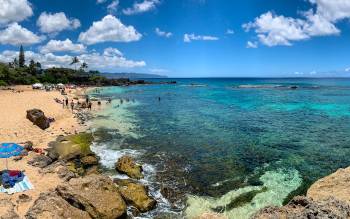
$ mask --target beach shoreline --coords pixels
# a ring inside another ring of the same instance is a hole
[[[55,102],[55,98],[62,100],[66,98],[57,90],[47,92],[44,90],[34,90],[29,86],[14,86],[9,90],[0,90],[0,123],[0,142],[10,142],[22,144],[28,141],[32,142],[34,148],[45,151],[48,147],[49,142],[55,141],[58,136],[79,133],[88,130],[88,125],[80,122],[76,115],[76,109],[73,114],[71,109],[67,108],[63,108],[62,104]],[[41,193],[55,189],[59,184],[63,183],[62,179],[55,172],[44,173],[40,167],[34,167],[27,162],[39,154],[29,151],[28,156],[24,156],[22,160],[16,161],[12,158],[8,158],[8,165],[10,170],[24,170],[26,175],[34,188],[23,193],[18,193],[11,195],[4,193],[0,193],[0,199],[10,199],[16,207],[16,213],[22,218]],[[45,114],[45,116],[56,119],[51,123],[49,128],[45,130],[40,129],[26,118],[26,111],[35,108],[42,110]],[[68,99],[77,102],[77,98],[81,98],[87,92],[95,87],[85,87],[87,88],[66,89]],[[31,197],[31,201],[23,203],[19,205],[17,203],[20,194],[25,194]],[[5,169],[5,161],[3,158],[0,162],[0,170]]]

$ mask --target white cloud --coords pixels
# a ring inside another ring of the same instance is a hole
[[[247,48],[258,48],[258,43],[256,41],[252,42],[253,41],[248,41],[246,47]]]
[[[135,61],[126,59],[124,56],[114,55],[109,53],[105,50],[102,54],[97,52],[86,54],[79,55],[78,59],[84,62],[88,63],[90,69],[103,70],[111,69],[112,70],[116,68],[132,68],[143,67],[147,65],[144,61]],[[67,55],[55,55],[52,53],[41,54],[30,51],[25,51],[25,55],[27,63],[32,59],[41,63],[43,68],[56,67],[66,67],[71,68],[72,66],[70,64],[73,56]],[[0,61],[4,62],[8,62],[12,61],[16,57],[18,57],[18,51],[4,50],[0,55]]]
[[[0,0],[0,25],[9,24],[7,23],[15,22],[19,22],[33,15],[33,10],[32,12],[31,4],[26,0]]]
[[[161,3],[160,2],[159,0],[145,0],[142,2],[138,2],[140,3],[135,2],[131,8],[124,9],[123,12],[126,15],[132,15],[142,13],[153,10],[156,8],[157,4]]]
[[[294,18],[276,15],[271,12],[268,12],[256,18],[255,21],[243,25],[243,28],[248,31],[254,29],[261,43],[270,46],[285,45],[289,46],[292,45],[292,41],[296,41],[308,39],[315,36],[319,36],[336,35],[340,34],[340,30],[335,25],[337,21],[350,18],[350,0],[309,0],[310,3],[316,5],[316,12],[312,9],[301,13],[303,18]]]
[[[63,51],[69,52],[80,53],[85,52],[86,48],[83,44],[74,44],[71,40],[67,38],[67,39],[63,41],[57,40],[50,40],[46,45],[41,47],[40,50],[41,53],[62,52],[65,52]]]
[[[43,36],[39,36],[37,35],[25,28],[16,23],[13,23],[10,25],[5,29],[0,31],[0,44],[6,44],[19,46],[17,45],[30,45],[39,43],[45,39],[45,37]]]
[[[109,56],[107,57],[115,56],[119,56],[119,57],[123,56],[123,53],[118,50],[119,49],[109,47],[105,49],[103,54],[105,55],[103,56]]]
[[[170,32],[161,31],[159,28],[156,28],[155,31],[155,33],[159,36],[168,38],[172,36],[173,34]]]
[[[350,72],[350,67],[349,67],[345,69],[346,72]]]
[[[101,4],[106,2],[108,0],[97,0],[97,4]]]
[[[130,25],[131,26],[126,26],[117,18],[112,15],[106,15],[101,21],[93,22],[92,26],[85,32],[82,32],[79,36],[79,42],[81,42],[89,45],[108,41],[113,42],[126,42],[137,41],[141,39],[142,35],[136,31],[134,27]]]
[[[188,43],[192,41],[196,41],[200,40],[205,41],[214,41],[219,40],[219,38],[214,36],[201,35],[189,34],[184,34],[184,42],[187,42]]]
[[[231,35],[235,34],[233,33],[235,32],[231,29],[227,29],[226,34]]]
[[[40,29],[41,32],[46,33],[57,33],[67,29],[76,29],[80,27],[81,25],[80,21],[78,19],[72,18],[71,19],[67,18],[67,17],[64,12],[58,12],[60,13],[51,14],[46,12],[42,12],[37,21],[37,25]]]
[[[111,13],[115,13],[117,11],[119,4],[119,0],[115,0],[111,2],[107,7],[108,12]]]

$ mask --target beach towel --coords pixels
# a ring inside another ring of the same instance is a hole
[[[15,185],[11,188],[7,188],[7,189],[2,186],[0,186],[0,192],[3,193],[12,194],[26,191],[32,189],[34,189],[33,185],[29,182],[29,180],[27,176],[24,176],[23,180],[19,182],[15,183]]]

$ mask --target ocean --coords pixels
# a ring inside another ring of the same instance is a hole
[[[91,93],[92,98],[112,99],[112,104],[99,112],[91,122],[96,140],[92,148],[101,158],[101,165],[106,173],[114,177],[125,177],[114,172],[114,164],[119,157],[125,154],[133,155],[144,166],[145,178],[141,182],[149,186],[150,192],[158,201],[157,209],[142,215],[137,218],[164,218],[164,214],[171,218],[192,218],[206,212],[222,213],[229,218],[248,218],[261,208],[271,205],[281,206],[297,194],[304,194],[309,186],[318,179],[329,174],[342,167],[350,166],[350,79],[326,79],[294,78],[290,79],[228,78],[195,79],[159,79],[163,80],[176,80],[178,84],[146,85],[123,87],[107,87]]]

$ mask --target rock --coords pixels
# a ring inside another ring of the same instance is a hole
[[[0,218],[3,219],[20,219],[20,217],[16,214],[15,209],[15,205],[8,199],[0,199]]]
[[[61,168],[60,166],[57,172],[58,176],[66,181],[70,181],[69,180],[76,177],[75,173],[71,171],[65,166],[61,166]]]
[[[309,197],[313,199],[314,200],[321,200],[326,199],[330,197],[333,197],[339,200],[346,202],[350,205],[350,167],[349,167],[345,169],[340,169],[336,171],[336,172],[317,181],[308,189],[307,193],[307,197]]]
[[[309,218],[313,219],[340,218],[350,218],[350,206],[346,202],[340,201],[334,198],[329,198],[325,200],[319,201],[314,201],[311,199],[304,196],[298,196],[293,198],[288,205],[281,207],[268,207],[261,210],[255,214],[252,218],[255,219],[260,219],[291,218]]]
[[[44,112],[39,109],[30,109],[32,110],[27,110],[27,113],[26,118],[30,120],[32,123],[36,125],[43,130],[48,129],[50,125],[50,121],[49,120],[44,114]]]
[[[148,192],[146,187],[145,186],[138,183],[136,183],[130,180],[117,180],[116,182],[118,186],[119,191],[128,204],[129,203],[135,207],[141,212],[146,212],[153,209],[156,205],[156,201],[152,198],[148,196]]]
[[[123,173],[134,179],[139,179],[143,178],[142,170],[142,166],[135,163],[135,161],[129,156],[122,156],[117,162],[115,165],[116,170],[121,173]]]
[[[23,203],[31,201],[32,199],[29,195],[25,194],[20,194],[22,195],[19,195],[17,200],[15,201],[18,203]]]
[[[28,161],[28,164],[33,166],[42,168],[46,167],[52,163],[53,162],[52,159],[47,156],[43,155],[35,155],[32,159]]]
[[[98,164],[98,160],[95,156],[89,155],[90,156],[86,156],[80,159],[81,164],[86,167],[87,167],[91,166],[96,165]]]
[[[104,176],[98,175],[90,175],[83,178],[77,178],[71,179],[67,185],[61,185],[56,188],[57,193],[64,199],[68,201],[72,205],[85,210],[93,218],[109,219],[123,217],[126,213],[126,205],[124,201],[120,195],[117,188],[109,178]]]
[[[51,192],[53,193],[41,193],[39,197],[25,215],[26,219],[42,219],[46,218],[57,219],[67,218],[78,219],[87,219],[91,218],[89,214],[85,211],[79,208],[80,207],[73,206],[68,202],[56,194],[57,193]]]

